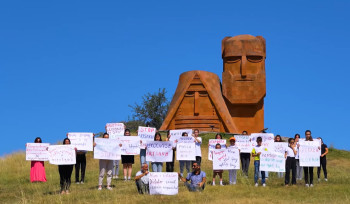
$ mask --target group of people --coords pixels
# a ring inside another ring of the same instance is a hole
[[[179,160],[180,168],[179,179],[184,182],[187,187],[190,191],[202,191],[205,187],[206,181],[206,173],[201,170],[201,147],[202,141],[199,135],[199,129],[194,129],[193,140],[195,144],[196,161],[189,161]],[[286,164],[285,181],[285,185],[295,185],[297,180],[302,180],[302,168],[304,171],[305,187],[313,187],[313,167],[301,167],[299,160],[299,143],[300,135],[296,134],[294,138],[288,138],[288,147],[285,151]],[[256,139],[257,145],[253,148],[251,153],[240,153],[240,158],[242,169],[242,174],[248,178],[248,172],[251,156],[254,160],[254,178],[255,186],[258,186],[259,173],[261,177],[262,186],[266,186],[266,172],[260,170],[260,155],[264,149],[262,146],[262,137]],[[99,159],[99,169],[98,190],[102,190],[104,177],[107,173],[107,182],[106,189],[112,190],[111,184],[113,176],[118,175],[119,161]],[[149,162],[146,161],[146,149],[140,149],[140,157],[141,169],[136,174],[134,179],[139,193],[149,193]],[[75,179],[77,184],[84,184],[86,164],[86,151],[81,151],[76,149]],[[71,176],[74,165],[58,165],[60,178],[61,194],[69,194],[69,189],[71,182]],[[32,161],[31,164],[30,178],[31,182],[46,182],[45,168],[43,161]],[[134,155],[122,155],[121,158],[123,166],[124,180],[126,181],[131,180],[132,166],[134,163]],[[318,181],[320,178],[321,167],[323,168],[325,182],[327,179],[326,156],[328,153],[327,145],[323,143],[322,139],[318,138],[321,142],[321,149],[320,166],[317,170]],[[166,172],[174,172],[174,167],[176,146],[173,146],[173,160],[170,162],[166,162]],[[237,180],[237,170],[229,170],[229,184],[236,184]],[[153,172],[162,172],[163,168],[163,162],[151,162]],[[215,185],[215,177],[219,175],[220,181],[220,185],[223,185],[222,179],[223,170],[213,170],[212,185]],[[230,137],[229,144],[226,148],[237,148],[235,137]],[[310,129],[305,132],[305,141],[313,141]],[[154,141],[162,141],[161,134],[157,132],[154,137]],[[71,143],[68,137],[63,140],[63,145],[70,145]],[[274,142],[282,142],[281,135],[276,135]],[[125,128],[124,136],[130,136],[130,130]],[[42,142],[41,138],[37,137],[34,142],[38,144]],[[170,130],[167,135],[166,142],[171,140]],[[222,139],[222,135],[218,133],[214,139]],[[109,134],[104,132],[103,138],[109,139]],[[221,149],[221,144],[216,144],[214,149]],[[189,136],[185,131],[181,136],[186,137]],[[185,167],[187,171],[187,176],[183,177]],[[242,135],[248,135],[247,131],[243,131]],[[278,173],[278,177],[282,177],[284,173]],[[292,178],[290,183],[290,171],[292,171]],[[81,170],[81,178],[78,177]],[[173,140],[174,144],[179,141]],[[189,170],[192,164],[192,171]]]

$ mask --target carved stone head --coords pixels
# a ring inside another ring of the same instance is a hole
[[[225,98],[233,104],[256,104],[265,96],[266,92],[265,65],[266,52],[265,39],[260,36],[255,37],[251,35],[240,35],[233,37],[225,37],[222,41],[222,56],[223,60],[222,91]]]

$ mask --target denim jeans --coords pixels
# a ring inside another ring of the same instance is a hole
[[[146,162],[146,149],[140,149],[140,161],[141,167],[142,169],[142,164],[147,163],[145,164],[149,165],[149,162],[148,161]]]
[[[229,183],[231,184],[236,183],[237,174],[237,170],[235,169],[233,170],[229,170]]]
[[[114,176],[118,176],[119,174],[119,166],[120,160],[114,160],[113,163],[112,175]]]
[[[194,192],[199,191],[203,191],[205,187],[205,185],[204,183],[202,187],[200,187],[197,185],[190,184],[186,182],[185,183],[185,184],[189,191]]]
[[[152,171],[155,172],[162,172],[163,164],[163,162],[152,162]]]
[[[296,179],[298,180],[302,180],[303,176],[303,167],[300,166],[299,159],[296,159]]]
[[[187,174],[188,173],[190,173],[190,169],[191,161],[183,160],[181,160],[179,161],[180,165],[180,172],[182,176],[184,171],[184,166],[186,165]]]
[[[255,160],[254,163],[254,182],[257,183],[258,183],[259,168],[260,166],[260,160]],[[261,171],[262,179],[262,184],[266,183],[265,182],[265,171]]]

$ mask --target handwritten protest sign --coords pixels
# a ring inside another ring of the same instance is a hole
[[[251,139],[249,135],[235,135],[236,142],[235,143],[238,148],[239,148],[241,153],[251,153],[252,149],[251,143]]]
[[[94,159],[116,160],[120,160],[121,158],[121,149],[119,145],[120,143],[121,142],[115,139],[100,138],[96,138],[95,141],[96,145],[94,151]]]
[[[93,151],[93,133],[68,133],[68,138],[70,139],[71,143],[71,145],[77,148],[77,150],[80,150]]]
[[[171,162],[172,160],[173,155],[172,146],[172,142],[165,142],[157,141],[147,142],[146,157],[146,161],[157,162]]]
[[[35,161],[48,161],[49,159],[48,148],[50,144],[48,143],[27,143],[26,146],[26,160]]]
[[[273,149],[275,152],[279,152],[280,153],[285,154],[286,148],[288,147],[288,143],[286,142],[274,142]]]
[[[253,133],[250,135],[251,143],[252,148],[256,146],[257,144],[256,140],[257,140],[258,137],[262,137],[262,147],[267,148],[269,151],[272,147],[273,149],[274,138],[274,134],[270,133]]]
[[[230,148],[226,149],[216,149],[212,151],[213,155],[213,170],[223,170],[236,169],[240,169],[239,151],[238,148]]]
[[[311,167],[319,167],[320,165],[320,156],[321,154],[320,145],[319,141],[299,141],[300,146],[299,149],[299,158],[300,166]]]
[[[106,130],[109,135],[110,140],[111,139],[113,139],[117,136],[123,136],[124,134],[124,127],[125,127],[123,123],[107,123],[106,126]]]
[[[278,152],[270,151],[262,151],[260,157],[260,171],[279,172],[285,172],[285,159],[284,154]]]
[[[155,172],[154,172],[150,172],[149,179],[149,190],[151,195],[159,194],[162,195],[174,195],[178,194],[178,174],[176,173]]]
[[[208,158],[208,160],[212,160],[213,159],[212,152],[215,148],[216,144],[220,144],[221,145],[221,149],[225,149],[226,147],[226,139],[210,139],[209,142]]]
[[[76,153],[74,147],[70,145],[50,145],[48,148],[49,158],[49,162],[50,164],[59,165],[69,165],[76,164]]]
[[[189,135],[187,136],[192,136],[192,129],[180,129],[176,130],[170,130],[170,136],[171,136],[169,141],[173,141],[177,140],[182,136],[183,132],[185,132]]]
[[[193,161],[196,160],[196,155],[195,144],[193,143],[177,143],[176,156],[177,160],[189,160]]]
[[[114,138],[118,140],[119,140],[122,145],[121,150],[121,154],[124,155],[139,155],[140,153],[140,141],[141,141],[139,137],[137,136],[118,136]]]
[[[156,132],[156,128],[149,127],[145,127],[139,126],[138,129],[138,135],[142,141],[142,143],[140,147],[141,149],[145,149],[147,142],[154,141],[154,137]]]
[[[178,143],[194,143],[194,138],[191,136],[181,136],[180,138],[179,136]]]

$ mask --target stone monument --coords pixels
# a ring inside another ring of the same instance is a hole
[[[222,41],[222,56],[223,60],[222,87],[218,76],[214,73],[203,71],[190,71],[181,74],[177,88],[172,100],[166,117],[160,129],[160,130],[181,129],[193,129],[197,128],[201,131],[213,131],[218,132],[241,133],[244,129],[250,133],[255,132],[260,132],[264,127],[264,98],[266,94],[265,65],[266,51],[264,38],[260,36],[255,37],[250,35],[241,35],[233,37],[225,37]]]

